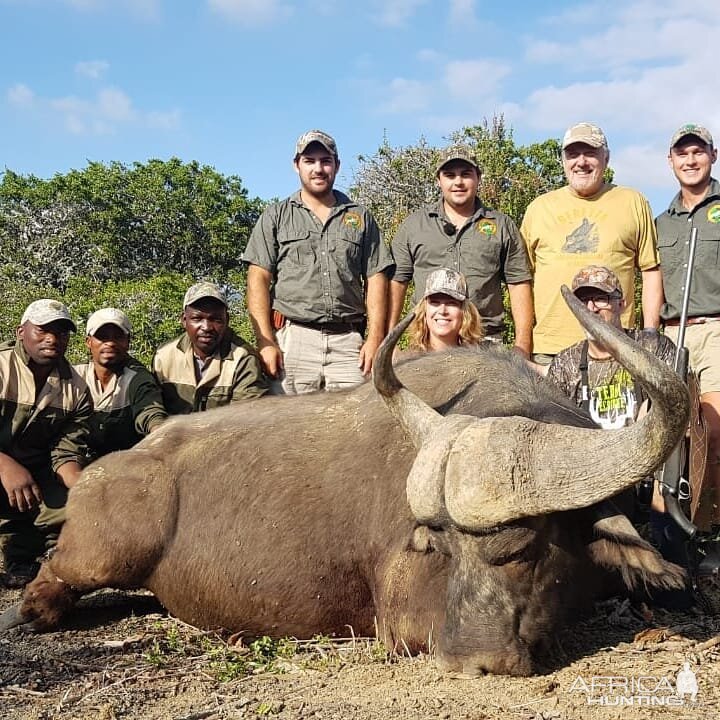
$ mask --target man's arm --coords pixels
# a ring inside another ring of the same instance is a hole
[[[265,373],[271,377],[276,378],[283,367],[283,360],[281,351],[276,340],[271,317],[270,287],[273,277],[270,271],[260,266],[251,264],[248,269],[247,286],[247,302],[248,310],[255,334],[259,354]]]
[[[367,317],[367,332],[366,339],[360,350],[358,364],[365,376],[370,374],[375,354],[381,343],[386,333],[386,327],[388,312],[388,280],[384,272],[378,272],[368,278],[367,283],[366,311]]]
[[[660,310],[664,300],[664,294],[662,276],[659,265],[647,270],[641,271],[642,277],[642,302],[643,322],[645,328],[658,328],[660,324]]]
[[[10,507],[22,512],[30,510],[42,501],[42,493],[30,472],[23,466],[7,454],[0,452],[0,482],[7,495]]]
[[[389,293],[388,332],[397,325],[401,317],[404,306],[407,290],[409,283],[395,280],[391,280],[389,284]]]
[[[56,474],[67,488],[71,488],[75,485],[82,471],[82,467],[79,463],[72,461],[65,463],[56,469]]]
[[[269,387],[267,380],[263,376],[259,359],[252,348],[248,347],[247,353],[238,359],[233,375],[233,384],[230,402],[234,403],[260,397],[268,393]]]
[[[515,328],[515,342],[514,347],[526,357],[530,358],[532,351],[532,331],[534,320],[532,289],[530,281],[507,284],[512,315]]]

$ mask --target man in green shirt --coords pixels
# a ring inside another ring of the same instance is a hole
[[[268,389],[258,358],[251,346],[230,330],[227,299],[221,288],[214,283],[200,282],[190,287],[185,294],[181,321],[186,333],[160,347],[153,360],[153,371],[161,387],[164,405],[169,414],[183,414],[205,410],[264,395]]]
[[[712,136],[705,126],[686,124],[679,128],[671,138],[668,162],[681,187],[668,209],[656,218],[656,223],[665,297],[661,312],[667,336],[677,339],[687,269],[689,241],[692,229],[698,230],[694,267],[691,282],[685,343],[689,351],[689,362],[699,381],[701,406],[708,433],[707,476],[711,499],[703,509],[705,531],[720,521],[720,183],[710,175],[718,154]]]
[[[5,569],[2,581],[7,587],[17,587],[29,582],[37,570],[36,556],[55,545],[63,517],[68,488],[76,483],[87,457],[88,421],[92,411],[92,401],[86,384],[67,362],[65,355],[70,333],[76,329],[66,306],[56,300],[42,299],[31,303],[25,311],[16,332],[16,340],[0,344],[0,485],[0,538]]]
[[[384,336],[387,319],[387,297],[388,277],[394,267],[390,252],[381,239],[378,227],[370,212],[333,188],[340,163],[335,140],[322,131],[312,130],[302,135],[296,143],[294,163],[301,187],[293,196],[266,208],[254,229],[242,258],[249,264],[247,286],[248,307],[264,369],[273,380],[273,392],[295,394],[316,390],[344,388],[360,383],[370,373],[374,355]]]
[[[94,411],[90,420],[89,446],[91,458],[95,459],[110,452],[129,448],[160,425],[167,417],[158,383],[149,371],[137,360],[129,355],[131,327],[128,317],[121,311],[115,308],[104,308],[93,313],[88,319],[86,326],[86,344],[91,357],[91,362],[75,366],[76,370],[86,382],[93,398]]]

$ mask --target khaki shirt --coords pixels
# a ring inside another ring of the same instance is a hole
[[[89,447],[93,459],[113,451],[130,448],[167,418],[167,413],[164,407],[160,388],[154,377],[139,361],[130,357],[123,367],[118,369],[104,389],[96,378],[93,362],[77,365],[75,369],[85,381],[92,395],[94,410],[89,422],[90,430]]]
[[[661,310],[661,318],[666,319],[675,319],[680,317],[686,277],[690,235],[693,228],[698,228],[698,234],[688,310],[688,317],[694,317],[720,314],[720,183],[712,178],[707,196],[690,212],[683,206],[680,192],[676,195],[668,209],[656,218],[658,242],[666,301]]]
[[[483,319],[486,333],[490,335],[502,332],[504,314],[501,283],[517,283],[532,280],[526,247],[514,222],[506,214],[480,206],[462,228],[455,229],[444,213],[442,200],[412,213],[402,224],[392,242],[393,254],[397,265],[394,280],[405,283],[414,278],[415,288],[414,303],[422,297],[427,276],[434,270],[445,266],[461,272],[466,276],[469,294]]]
[[[251,346],[232,332],[223,341],[212,357],[199,382],[195,379],[195,358],[189,336],[185,334],[161,346],[153,359],[153,371],[161,387],[164,405],[169,414],[184,414],[209,409],[261,396],[268,392],[268,384],[261,372],[259,361]]]
[[[71,461],[84,465],[87,460],[88,422],[92,412],[92,402],[89,389],[84,381],[64,358],[59,361],[36,397],[35,379],[29,367],[29,359],[20,340],[0,344],[0,450],[28,469],[37,481],[52,479],[52,474],[64,464]]]
[[[368,277],[380,272],[392,273],[394,266],[390,251],[382,240],[378,226],[369,212],[338,191],[334,191],[337,202],[324,225],[301,202],[300,191],[280,202],[270,205],[262,214],[252,233],[242,260],[270,271],[275,278],[271,289],[272,307],[288,318],[300,322],[362,322],[365,317],[365,285]]]

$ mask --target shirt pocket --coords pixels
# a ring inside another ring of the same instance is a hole
[[[491,235],[475,233],[463,239],[460,246],[461,264],[460,270],[466,274],[486,277],[494,275],[503,268],[504,260],[504,252],[501,241],[495,234]]]
[[[293,228],[278,233],[278,264],[286,263],[296,266],[301,266],[313,263],[315,259],[313,246],[311,240],[311,233],[307,230],[294,230]]]
[[[685,243],[685,236],[681,236],[677,234],[671,234],[659,234],[657,244],[660,257],[661,267],[667,272],[675,270],[683,265],[687,251]]]
[[[720,245],[720,228],[706,226],[699,229],[698,238],[696,264],[718,266],[718,256]]]
[[[333,247],[336,265],[341,276],[347,279],[355,279],[360,277],[363,273],[363,235],[357,231],[344,228],[337,234]]]

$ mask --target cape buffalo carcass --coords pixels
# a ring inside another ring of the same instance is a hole
[[[684,386],[668,368],[569,297],[577,316],[643,383],[653,401],[647,417],[628,429],[602,432],[511,352],[487,342],[478,350],[428,354],[401,366],[398,372],[407,389],[396,378],[389,358],[403,327],[396,328],[377,355],[375,382],[346,392],[258,400],[246,405],[172,419],[133,449],[108,455],[87,468],[69,496],[66,521],[55,552],[26,590],[21,605],[6,611],[0,623],[5,628],[31,620],[38,629],[54,627],[80,594],[105,586],[150,589],[169,611],[190,624],[260,635],[310,637],[317,633],[378,633],[386,644],[419,652],[432,641],[441,667],[473,674],[483,671],[527,675],[544,646],[579,605],[608,590],[619,577],[629,586],[680,587],[683,571],[663,561],[607,499],[645,477],[660,464],[684,432],[689,404]]]

